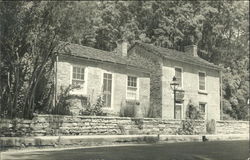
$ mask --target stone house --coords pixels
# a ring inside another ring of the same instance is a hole
[[[74,115],[78,115],[81,110],[84,109],[84,105],[86,105],[86,101],[80,100],[79,97],[87,97],[93,105],[99,96],[103,95],[104,104],[103,111],[110,115],[114,115],[119,116],[123,113],[123,116],[134,116],[147,117],[147,113],[149,109],[150,101],[150,76],[148,71],[133,64],[127,60],[127,53],[126,46],[120,46],[117,52],[109,52],[75,44],[65,43],[63,48],[59,52],[56,64],[56,70],[57,95],[59,94],[61,86],[65,88],[71,85],[77,85],[81,88],[75,88],[69,94],[74,95],[71,99],[71,111]],[[131,112],[131,109],[133,113],[125,113],[127,112]]]
[[[148,44],[137,42],[128,49],[128,56],[131,60],[131,62],[135,61],[142,67],[147,67],[147,69],[150,73],[150,94],[151,108],[150,117],[160,117],[164,119],[184,119],[186,116],[187,106],[191,103],[198,107],[204,115],[205,119],[211,119],[220,120],[220,68],[217,66],[208,62],[197,55],[197,46],[193,45],[185,47],[185,52],[178,51],[155,46]],[[174,110],[174,96],[170,84],[174,76],[175,76],[179,85],[177,92],[177,96]]]

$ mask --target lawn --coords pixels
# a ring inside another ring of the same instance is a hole
[[[2,155],[3,160],[67,160],[246,160],[249,156],[249,141],[218,141],[216,142],[200,142],[178,143],[156,144],[149,145],[129,146],[116,146],[92,148],[76,149],[71,150],[49,151],[36,151],[28,152],[6,153]]]

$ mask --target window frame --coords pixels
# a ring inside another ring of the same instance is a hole
[[[180,69],[181,71],[181,87],[180,85],[178,86],[181,90],[183,87],[183,67],[178,66],[174,66],[174,75],[177,79],[176,74],[176,69]]]
[[[73,74],[73,69],[74,67],[78,67],[82,69],[83,67],[84,69],[84,80],[81,80],[83,81],[83,89],[76,89],[71,91],[70,94],[81,95],[85,95],[87,92],[87,87],[88,71],[88,67],[87,67],[83,65],[76,64],[72,64],[71,66],[70,79],[70,83],[68,84],[73,85],[73,79],[74,81]],[[75,79],[80,81],[81,81],[80,79]]]
[[[207,103],[205,102],[199,102],[199,110],[201,111],[200,105],[204,105],[205,109],[204,116],[204,120],[208,119],[207,118],[207,112],[208,114],[207,109]]]
[[[176,120],[180,120],[184,119],[184,107],[183,103],[175,103],[175,108],[177,105],[181,106],[181,111],[180,109],[181,113],[180,115],[181,115],[180,119],[178,119],[176,118],[176,114],[174,111],[174,119]],[[176,111],[176,107],[174,110]]]
[[[112,84],[111,89],[111,98],[110,107],[103,106],[103,109],[108,110],[113,110],[113,106],[114,108],[113,104],[114,100],[113,102],[114,94],[114,90],[115,86],[114,83],[115,85],[114,81],[115,77],[114,79],[115,74],[111,72],[103,70],[102,69],[101,76],[101,92],[103,96],[103,92],[104,82],[103,84],[104,80],[104,74],[111,74],[112,76],[111,81],[112,79],[111,86]]]
[[[126,99],[129,100],[139,100],[139,77],[134,75],[127,75],[126,78]],[[128,92],[129,88],[131,88],[135,89],[136,88],[136,98],[135,99],[131,98],[128,97]],[[128,77],[135,77],[136,79],[136,87],[131,86],[128,86]]]
[[[206,91],[207,86],[206,88],[207,81],[206,78],[206,72],[204,71],[198,71],[198,91],[204,92],[205,91]],[[200,76],[199,75],[200,73],[204,73],[204,84],[205,82],[204,86],[204,90],[201,89],[200,88]]]

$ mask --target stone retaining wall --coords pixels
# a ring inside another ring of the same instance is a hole
[[[158,134],[165,135],[188,134],[180,131],[183,127],[183,123],[187,120],[164,120],[156,118],[145,118],[141,119],[137,118],[121,117],[109,117],[87,116],[72,116],[50,115],[37,115],[31,120],[0,120],[0,137],[9,137],[32,136],[56,136],[60,135],[64,136],[79,135],[149,135]],[[216,130],[216,134],[249,134],[249,123],[246,121],[216,121],[215,123]],[[205,125],[204,121],[194,121],[194,134],[205,134]]]
[[[216,134],[249,134],[249,122],[247,121],[216,121],[216,125],[215,126],[216,130]]]
[[[140,135],[145,134],[149,135],[156,134],[162,134],[173,135],[177,134],[177,131],[181,129],[184,121],[178,120],[167,120],[148,118],[140,119],[136,118],[122,117],[109,117],[87,116],[70,116],[48,115],[37,115],[31,120],[4,120],[0,121],[0,137],[29,136],[44,136],[67,135],[135,135],[133,134]],[[195,121],[195,125],[194,129],[196,132],[196,134],[204,134],[205,128],[204,121]]]

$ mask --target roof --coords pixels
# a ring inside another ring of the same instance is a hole
[[[84,46],[77,44],[70,43],[66,42],[61,42],[60,45],[62,46],[60,50],[59,48],[59,55],[64,55],[73,56],[90,60],[95,60],[105,62],[109,62],[117,64],[125,65],[129,67],[141,69],[146,71],[145,68],[142,68],[133,64],[129,61],[128,62],[127,58],[117,54],[116,52],[110,52],[90,47]]]
[[[173,60],[184,62],[186,63],[198,65],[204,67],[211,68],[219,70],[221,69],[220,67],[201,58],[197,56],[197,57],[192,56],[187,54],[184,52],[179,51],[171,49],[160,47],[155,46],[153,45],[140,42],[136,42],[130,49],[134,46],[137,45],[142,47],[150,52],[162,57]]]

